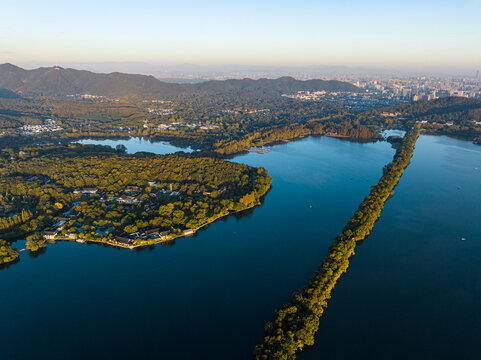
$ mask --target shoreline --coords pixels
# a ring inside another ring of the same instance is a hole
[[[356,246],[369,237],[376,223],[380,218],[385,204],[398,184],[405,170],[410,164],[421,129],[415,126],[406,133],[401,144],[396,150],[391,162],[384,167],[383,174],[378,182],[373,185],[369,194],[360,204],[352,217],[348,220],[341,233],[335,239],[329,250],[327,255],[317,269],[307,285],[302,287],[293,294],[290,300],[281,307],[275,310],[271,320],[266,323],[263,340],[254,348],[254,359],[258,360],[275,359],[295,359],[297,354],[306,347],[314,344],[314,338],[319,329],[319,322],[327,306],[333,290],[337,282],[347,271]]]
[[[266,147],[271,147],[290,143],[295,142],[312,137],[315,138],[319,138],[323,137],[334,138],[345,141],[357,143],[369,143],[373,142],[382,141],[382,138],[377,137],[373,137],[359,138],[347,136],[329,136],[325,134],[311,134],[307,135],[303,135],[292,138],[273,141],[262,144],[253,145],[252,147],[257,147],[261,148]],[[221,159],[230,160],[238,156],[245,155],[252,152],[248,151],[250,147],[249,147],[244,150],[238,151],[234,153],[222,155],[218,153],[214,153],[219,155]],[[264,153],[259,155],[265,155]]]
[[[227,213],[220,214],[206,222],[197,227],[192,229],[193,233],[186,234],[168,235],[167,238],[163,238],[153,239],[155,241],[151,243],[145,243],[129,245],[124,244],[113,241],[88,240],[82,239],[84,241],[77,241],[80,239],[73,239],[63,238],[53,239],[54,242],[59,241],[73,242],[81,244],[86,243],[100,244],[104,244],[112,247],[117,248],[132,250],[139,248],[159,245],[164,243],[168,243],[174,241],[179,238],[187,237],[191,237],[195,235],[198,231],[204,228],[218,220],[225,218],[231,215],[236,215],[248,210],[251,210],[261,205],[264,198],[271,189],[273,185],[270,185],[268,190],[263,194],[259,198],[259,203],[251,206],[244,209]],[[20,252],[27,251],[26,247],[25,249],[17,250]]]
[[[187,234],[178,234],[166,239],[161,239],[153,243],[144,244],[126,245],[116,242],[94,241],[89,240],[84,242],[89,242],[102,244],[106,244],[110,246],[132,250],[136,248],[142,247],[155,246],[163,243],[167,243],[175,240],[179,238],[187,237],[191,237],[195,235],[198,231],[219,220],[233,215],[241,213],[245,211],[253,209],[261,205],[262,204],[257,204],[252,206],[245,209],[240,210],[219,215],[215,217],[204,223],[196,228],[191,229],[194,232]],[[263,196],[262,194],[261,198],[265,196],[270,189]],[[76,240],[72,240],[76,242]]]

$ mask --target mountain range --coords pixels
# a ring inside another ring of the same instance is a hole
[[[113,97],[132,97],[169,98],[200,93],[208,95],[240,95],[248,93],[270,96],[278,96],[284,93],[291,93],[299,91],[317,91],[321,90],[332,91],[344,91],[359,92],[359,88],[349,83],[333,80],[297,80],[291,77],[283,77],[276,79],[235,79],[218,81],[213,80],[192,84],[180,84],[162,81],[152,76],[114,72],[107,74],[96,73],[89,71],[58,67],[43,67],[31,70],[27,70],[9,63],[0,64],[0,88],[26,96],[63,96],[75,94],[89,94]]]

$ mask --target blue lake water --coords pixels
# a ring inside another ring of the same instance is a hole
[[[394,197],[387,202],[381,217],[370,237],[358,248],[347,273],[338,284],[322,320],[314,348],[304,353],[299,359],[481,359],[481,351],[481,236],[481,147],[465,142],[444,137],[421,136],[417,143],[413,158],[395,191]]]
[[[92,245],[62,242],[48,246],[46,252],[34,258],[23,252],[20,262],[0,272],[2,323],[0,330],[1,359],[250,359],[254,345],[262,339],[264,325],[275,308],[286,302],[297,288],[305,284],[323,259],[330,244],[382,173],[382,167],[392,159],[394,151],[387,142],[361,144],[321,136],[276,146],[266,155],[251,153],[236,157],[234,161],[267,168],[274,180],[262,206],[242,216],[233,216],[216,222],[192,237],[178,239],[173,245],[135,251]],[[451,358],[444,355],[456,350],[472,355],[481,335],[479,308],[481,301],[481,229],[479,221],[481,201],[481,169],[481,148],[465,142],[446,138],[421,136],[412,161],[372,234],[357,250],[347,274],[339,283],[323,319],[316,345],[301,358],[349,359],[354,358],[396,358],[397,354],[413,358]],[[125,142],[129,152],[139,152]],[[154,146],[146,151],[158,152]]]
[[[178,151],[189,152],[193,152],[192,148],[188,147],[183,148],[177,147],[169,143],[164,141],[156,142],[148,140],[148,139],[131,137],[127,139],[82,139],[75,142],[82,144],[103,145],[107,145],[114,148],[119,145],[124,145],[127,149],[127,153],[146,152],[151,152],[157,154],[168,154],[173,153]]]

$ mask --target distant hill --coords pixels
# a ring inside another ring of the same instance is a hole
[[[173,97],[198,93],[217,95],[232,95],[250,93],[269,95],[277,95],[304,90],[313,91],[317,90],[336,91],[360,91],[357,87],[346,82],[317,80],[300,81],[290,77],[284,77],[277,79],[263,79],[255,80],[249,79],[217,81],[209,81],[193,84],[183,84],[163,82],[152,76],[119,73],[101,74],[88,71],[61,68],[57,66],[47,68],[43,67],[31,70],[26,70],[11,64],[0,64],[0,87],[16,92],[27,95],[61,96],[86,93],[112,97],[126,97],[130,96],[147,97]]]
[[[180,89],[178,84],[169,84],[161,82],[152,76],[125,74],[120,73],[102,74],[72,69],[65,69],[60,67],[40,68],[32,70],[25,70],[11,64],[2,64],[0,67],[0,87],[22,93],[28,95],[67,95],[85,93],[115,97],[156,95],[163,96],[171,96],[179,93]]]
[[[262,92],[268,94],[276,94],[280,95],[284,93],[291,93],[299,91],[312,91],[323,90],[335,92],[340,91],[345,91],[356,92],[361,91],[355,86],[346,82],[331,80],[311,80],[303,81],[297,80],[291,77],[282,77],[277,79],[261,79],[255,80],[246,78],[241,80],[234,79],[219,81],[208,81],[194,85],[197,90],[221,94],[226,93],[230,94],[240,92]]]

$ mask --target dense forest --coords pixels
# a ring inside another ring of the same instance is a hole
[[[4,241],[5,240],[0,240],[0,265],[1,265],[13,262],[17,260],[19,256],[19,252],[12,248],[11,243]]]
[[[252,146],[262,146],[282,141],[291,140],[307,136],[316,135],[323,135],[343,137],[350,139],[375,139],[380,137],[373,127],[368,127],[358,123],[345,121],[341,122],[337,122],[330,119],[328,120],[312,119],[305,123],[298,123],[282,126],[272,126],[257,130],[237,138],[233,137],[231,139],[221,140],[213,144],[213,150],[218,153],[224,155],[229,155],[244,151]]]
[[[365,239],[371,232],[375,223],[379,218],[385,203],[391,195],[403,172],[408,165],[412,156],[417,138],[420,132],[420,128],[416,126],[408,131],[397,149],[392,162],[384,167],[382,176],[379,182],[373,186],[370,194],[366,197],[328,251],[328,255],[313,276],[308,285],[300,289],[292,296],[291,300],[274,313],[272,321],[268,322],[265,327],[265,335],[262,343],[256,346],[254,353],[256,359],[261,360],[275,359],[280,360],[294,359],[297,352],[302,350],[306,346],[314,345],[314,338],[319,326],[319,320],[323,313],[335,285],[339,279],[347,270],[350,258],[354,255],[354,251],[357,242]]]
[[[101,146],[72,145],[64,146],[27,146],[17,153],[10,149],[3,149],[0,154],[0,237],[11,241],[27,235],[28,247],[37,249],[43,245],[43,233],[54,233],[58,239],[83,239],[89,241],[111,242],[120,235],[130,240],[129,245],[148,244],[150,239],[142,235],[150,230],[170,234],[170,238],[175,238],[188,229],[195,230],[219,217],[258,205],[270,187],[271,179],[266,170],[217,159],[181,154],[159,156],[148,154],[126,155],[121,147],[117,150]]]
[[[356,119],[363,124],[369,126],[375,126],[381,128],[406,128],[418,123],[422,124],[424,133],[436,135],[445,135],[454,137],[479,143],[481,140],[481,101],[462,97],[450,97],[427,101],[411,102],[390,107],[377,109],[364,112],[356,115]]]

